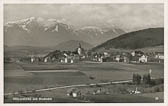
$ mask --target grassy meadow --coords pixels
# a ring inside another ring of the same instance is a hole
[[[31,90],[36,89],[47,88],[52,87],[69,85],[84,84],[112,81],[119,80],[125,80],[132,79],[132,77],[133,73],[137,73],[142,75],[148,73],[150,68],[151,70],[152,68],[152,74],[151,74],[153,78],[163,78],[164,76],[164,68],[163,64],[156,64],[152,63],[148,64],[138,64],[116,63],[111,62],[103,63],[96,63],[80,62],[82,63],[66,64],[54,64],[56,63],[48,64],[27,64],[23,63],[19,64],[7,63],[5,66],[5,73],[6,75],[4,79],[5,83],[4,88],[5,89],[5,93],[9,93],[19,91]],[[133,96],[111,95],[92,96],[86,97],[92,102],[157,102],[151,97],[149,97],[144,94],[145,95],[131,97]],[[85,101],[75,100],[66,96],[66,89],[58,89],[60,90],[56,90],[49,92],[43,92],[42,94],[44,97],[51,96],[54,98],[59,97],[53,101],[51,102],[56,102],[60,100],[59,102],[63,101],[68,102],[87,102]],[[51,70],[79,70],[76,72],[37,72],[39,71],[44,71]],[[22,75],[21,72],[25,72],[27,74]],[[124,101],[121,101],[118,99],[126,97],[122,100]],[[139,98],[143,98],[143,101],[139,100]],[[15,73],[13,77],[11,74],[10,73]],[[109,100],[105,100],[106,96]],[[19,71],[16,71],[17,69],[21,71]],[[32,72],[32,71],[36,71],[36,72]],[[8,65],[11,64],[13,65]]]

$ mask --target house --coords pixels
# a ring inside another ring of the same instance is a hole
[[[48,57],[44,58],[44,61],[45,63],[48,62]]]
[[[98,61],[102,63],[103,61],[103,56],[99,57],[98,56]]]
[[[139,58],[139,62],[142,63],[147,63],[147,62],[148,58],[147,60],[148,56],[144,55],[143,55]]]
[[[129,90],[130,94],[140,94],[141,92],[141,90],[140,92],[136,86],[136,89],[134,90]]]
[[[158,59],[162,59],[163,61],[164,57],[164,52],[155,52],[155,58]]]
[[[64,59],[65,64],[66,63],[68,63],[68,58],[66,56]]]
[[[120,55],[117,55],[115,59],[118,63],[120,60]]]
[[[147,61],[146,57],[147,58],[143,52],[141,51],[135,51],[131,52],[130,62],[133,63],[146,62]]]
[[[64,55],[64,56],[60,58],[60,62],[63,63],[74,63],[75,57],[76,56],[66,54],[65,52]]]
[[[62,59],[59,61],[62,63],[65,61]]]
[[[140,94],[142,92],[138,91],[137,86],[136,89],[134,93],[136,94]]]
[[[123,58],[123,62],[128,63],[129,62],[129,58],[125,56]]]
[[[71,58],[70,63],[74,63],[74,60],[72,59]]]
[[[80,90],[79,90],[75,88],[70,88],[72,89],[68,89],[67,92],[67,96],[70,96],[74,98],[81,96],[81,94]]]
[[[131,56],[135,56],[135,51],[133,51],[132,53],[131,51]]]
[[[155,52],[155,57],[153,58],[155,58],[157,62],[162,63],[164,62],[164,52]]]
[[[103,54],[98,53],[94,53],[96,54],[93,54],[93,56],[92,60],[98,62],[103,62],[104,57]]]
[[[107,52],[105,52],[103,53],[104,57],[110,57],[110,54]]]
[[[35,58],[33,57],[31,57],[30,61],[31,63],[35,62]]]

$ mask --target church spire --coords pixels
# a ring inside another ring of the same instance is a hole
[[[81,48],[81,44],[79,42],[79,48]]]

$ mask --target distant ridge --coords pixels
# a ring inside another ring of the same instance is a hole
[[[79,42],[81,44],[82,48],[85,48],[83,49],[88,50],[92,48],[93,46],[90,44],[83,41],[75,40],[68,40],[70,41],[66,41],[61,43],[54,47],[51,47],[57,49],[57,50],[66,51],[73,51],[79,46]]]

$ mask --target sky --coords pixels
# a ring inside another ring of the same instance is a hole
[[[164,8],[163,4],[6,4],[4,7],[4,20],[5,24],[6,22],[18,20],[31,17],[40,17],[48,19],[52,18],[57,19],[58,19],[77,28],[79,28],[87,26],[96,26],[104,28],[116,27],[121,28],[124,30],[129,31],[154,27],[163,27],[164,25]]]

